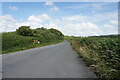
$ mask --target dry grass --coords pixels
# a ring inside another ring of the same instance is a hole
[[[102,60],[100,55],[99,57],[99,54],[95,51],[92,49],[91,49],[86,45],[84,45],[84,46],[80,44],[80,42],[74,40],[70,42],[72,43],[71,44],[73,48],[78,54],[79,56],[83,58],[89,67],[97,74],[99,78],[104,78],[110,80],[108,79],[119,78],[119,75],[117,74],[119,74],[117,70],[113,69],[106,65],[107,63],[103,60]],[[104,57],[103,55],[102,57]]]

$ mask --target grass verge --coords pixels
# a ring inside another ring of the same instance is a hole
[[[63,40],[59,40],[61,41],[51,42],[50,42],[38,44],[31,43],[33,44],[26,45],[23,47],[18,46],[8,49],[7,49],[3,51],[2,50],[2,54],[6,54],[19,51],[30,49],[40,47],[51,45],[63,42]]]
[[[109,64],[111,64],[105,60],[105,57],[107,56],[103,55],[104,56],[99,55],[99,53],[95,51],[95,50],[90,48],[90,47],[86,45],[82,46],[84,45],[81,45],[79,41],[74,40],[70,42],[72,43],[71,44],[73,48],[81,58],[83,58],[87,64],[96,74],[99,78],[97,79],[100,80],[104,79],[107,80],[115,80],[113,79],[118,80],[120,79],[119,73],[120,73],[119,69],[115,69],[111,67],[115,66],[119,66],[119,62],[117,65],[110,66]]]

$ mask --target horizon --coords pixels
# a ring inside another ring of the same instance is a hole
[[[30,26],[31,28],[32,29],[44,27],[48,29],[50,28],[54,28],[60,30],[64,35],[83,36],[92,36],[107,35],[118,34],[118,3],[116,2],[36,2],[3,2],[2,5],[2,16],[0,16],[0,20],[1,26],[0,24],[1,29],[0,32],[9,32],[14,31],[19,27],[24,25],[26,26]]]
[[[62,34],[65,36],[73,37],[71,36],[76,37],[86,37],[99,36],[107,36],[116,35],[120,35],[120,34],[112,34],[106,35],[108,34],[100,35],[94,35],[84,36],[86,35],[82,36],[78,35],[79,36],[70,35],[66,35]],[[17,28],[15,31],[9,31],[8,33],[11,32],[16,32]],[[0,32],[0,34],[5,33],[6,33],[8,32]],[[52,28],[50,28],[48,29],[52,29]],[[54,29],[56,28],[53,28],[53,30]],[[42,28],[41,26],[40,28]],[[42,27],[44,28],[46,27]],[[32,30],[34,30],[33,28]],[[24,25],[23,24],[23,26],[24,26]],[[21,26],[20,25],[20,27],[21,27]],[[30,28],[31,30],[31,27]],[[37,29],[37,28],[36,27],[36,29]],[[49,28],[46,28],[47,29]],[[60,31],[60,30],[59,29],[59,31]]]

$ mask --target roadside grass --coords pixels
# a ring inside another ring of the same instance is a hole
[[[78,38],[71,40],[71,44],[73,48],[77,53],[79,56],[80,57],[84,59],[87,65],[88,66],[94,71],[99,78],[97,79],[113,80],[115,79],[116,80],[120,79],[119,72],[120,74],[120,60],[119,51],[120,49],[118,45],[119,45],[118,41],[119,42],[117,37],[116,36],[114,37],[103,37],[105,38],[101,37],[102,38],[98,37],[96,38],[92,37],[82,38]]]
[[[59,43],[63,41],[64,40],[64,36],[59,30],[51,28],[52,29],[42,28],[44,27],[34,29],[30,29],[30,26],[22,26],[20,27],[13,32],[6,32],[0,33],[0,36],[3,36],[1,37],[0,38],[2,41],[2,42],[0,40],[0,46],[1,44],[2,43],[2,45],[0,49],[2,49],[2,54],[10,53],[12,52],[24,50],[38,47],[50,45]]]
[[[26,45],[23,47],[24,46],[20,47],[22,46],[18,46],[11,48],[7,49],[3,51],[2,50],[2,54],[6,54],[14,52],[26,50],[39,47],[47,46],[57,44],[63,42],[63,40],[58,40],[60,41],[50,42],[38,44],[34,44],[34,43],[27,45]]]

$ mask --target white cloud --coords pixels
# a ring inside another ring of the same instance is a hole
[[[17,29],[19,28],[17,27],[24,26],[29,26],[33,29],[41,27],[43,27],[43,25],[37,21],[36,20],[34,21],[33,22],[31,18],[30,20],[23,22],[18,22],[10,15],[6,15],[4,16],[0,16],[0,32],[4,32],[15,31]],[[37,17],[35,16],[34,16],[35,18]],[[30,18],[29,16],[28,19]],[[44,16],[44,15],[43,14],[43,16]]]
[[[80,15],[66,16],[61,19],[57,19],[53,18],[46,14],[41,14],[39,15],[33,15],[29,16],[27,21],[21,21],[19,22],[17,21],[10,15],[1,16],[0,19],[0,30],[1,28],[0,32],[7,31],[7,32],[10,31],[15,31],[18,27],[23,26],[29,26],[33,29],[42,27],[49,28],[53,28],[57,29],[61,31],[66,35],[84,36],[94,35],[111,34],[117,34],[117,26],[111,24],[116,24],[116,20],[114,19],[112,20],[111,18],[110,21],[108,23],[100,26],[101,25],[96,25],[98,24],[92,21],[94,20],[90,20],[91,19],[95,19],[97,20],[99,16],[92,16],[95,18],[93,18],[89,16]],[[105,16],[110,15],[106,14],[108,15],[104,15],[101,17]],[[88,20],[87,18],[91,18]],[[103,19],[101,18],[101,20],[105,20]]]
[[[10,15],[6,15],[4,16],[0,16],[0,32],[8,31],[12,31],[15,30],[16,27],[15,24],[17,21]]]
[[[104,33],[102,34],[118,34],[118,27],[112,26],[108,24],[106,24],[102,26],[102,30]]]
[[[45,3],[46,6],[50,6],[54,5],[54,3],[49,1]]]
[[[51,8],[50,11],[58,11],[59,9],[59,8],[55,6],[56,7]]]
[[[82,21],[88,17],[81,15],[75,15],[73,16],[69,16],[61,18],[65,21]]]
[[[43,23],[52,19],[46,14],[42,14],[40,15],[36,15],[38,16],[33,15],[28,17],[28,21],[24,22],[17,23],[18,26],[20,26],[24,25],[29,26],[33,29],[37,28],[44,27]]]
[[[71,8],[71,9],[86,9],[86,8],[102,9],[102,7],[104,7],[104,5],[106,5],[106,3],[91,3],[91,4],[87,4],[87,3],[83,5],[77,5],[75,6],[75,5],[74,6],[71,6],[67,8]],[[107,3],[108,4],[108,3]]]
[[[47,14],[43,14],[38,17],[40,17],[45,20],[51,19],[50,18]]]
[[[106,21],[110,20],[108,21],[115,19],[119,18],[118,17],[118,12],[106,12],[108,13],[98,14],[97,14],[91,17],[91,20],[93,20],[97,22],[98,21]],[[111,18],[111,16],[112,16],[112,17]]]
[[[33,15],[28,17],[28,21],[37,22],[42,22],[51,18],[46,14],[44,14],[35,16]]]
[[[51,6],[53,7],[49,9],[51,10],[49,11],[58,11],[60,9],[56,6],[54,6],[54,3],[49,1],[44,4],[44,5],[52,7]]]
[[[118,21],[117,20],[113,20],[109,22],[114,25],[118,25]]]
[[[97,25],[94,24],[90,22],[85,22],[87,23],[70,23],[66,25],[64,25],[66,26],[61,29],[64,34],[67,35],[71,35],[80,36],[83,35],[81,36],[85,35],[89,36],[90,35],[96,35],[101,33],[102,32]]]
[[[90,16],[79,14],[81,15],[77,14],[79,15],[67,16],[66,16],[62,18],[65,22],[71,21],[71,22],[75,21],[76,22],[87,22],[87,21],[95,23],[98,22],[98,23],[105,22],[107,23],[111,21],[112,20],[116,20],[118,17],[118,13],[116,12],[106,12],[108,13],[96,14],[91,16],[90,14]],[[112,16],[112,17],[111,18],[111,16]]]
[[[66,27],[63,29],[64,34],[79,35],[98,35],[107,34],[105,35],[110,34],[117,34],[118,30],[117,31],[117,26],[116,26],[118,22],[117,21],[117,16],[118,16],[117,12],[113,12],[111,13],[97,14],[92,16],[78,15],[69,16],[65,17],[62,18],[63,22],[62,24],[65,24]],[[106,24],[108,25],[103,25]],[[110,17],[111,16],[113,17]]]
[[[9,9],[13,11],[17,11],[18,9],[18,7],[13,6],[9,6]]]
[[[30,21],[37,22],[41,22],[43,21],[39,18],[33,15],[31,16],[29,16],[28,19]]]
[[[52,23],[46,24],[45,23],[44,27],[50,29],[50,28],[54,28],[60,30],[60,26],[59,28],[58,25],[54,23],[50,22]]]

